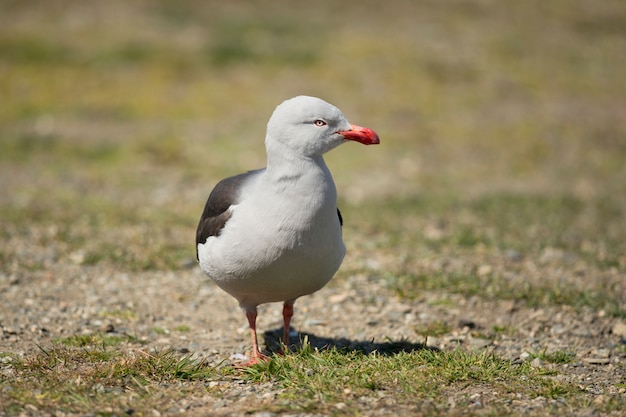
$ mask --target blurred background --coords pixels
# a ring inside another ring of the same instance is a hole
[[[265,165],[264,126],[277,103],[298,94],[316,95],[338,106],[351,122],[377,130],[383,143],[375,148],[349,143],[328,155],[327,162],[337,182],[342,208],[347,214],[348,245],[357,250],[364,240],[392,258],[390,271],[416,267],[407,254],[454,247],[472,254],[485,248],[514,257],[545,253],[546,247],[577,253],[602,270],[625,268],[626,137],[626,3],[621,0],[528,0],[523,2],[484,0],[314,1],[121,1],[1,1],[0,6],[0,217],[2,271],[6,273],[41,269],[52,263],[101,264],[132,270],[181,268],[193,264],[195,226],[209,192],[220,178]]]

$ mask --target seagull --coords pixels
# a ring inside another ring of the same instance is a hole
[[[196,237],[197,257],[201,270],[222,289],[236,299],[246,315],[252,340],[250,360],[242,366],[250,366],[268,358],[259,351],[256,330],[257,306],[264,303],[283,302],[283,344],[288,347],[290,325],[296,299],[317,291],[328,283],[340,266],[346,251],[342,238],[342,217],[337,205],[337,191],[331,174],[322,155],[347,141],[355,141],[367,145],[381,143],[378,136],[372,129],[350,124],[339,109],[319,98],[307,96],[296,96],[277,105],[267,125],[265,143],[267,158],[266,168],[251,171],[221,180],[210,193],[198,225]]]

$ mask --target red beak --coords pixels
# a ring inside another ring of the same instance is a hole
[[[351,130],[343,131],[338,131],[337,133],[342,135],[347,140],[351,140],[359,142],[366,145],[379,144],[380,142],[379,136],[371,129],[351,124]]]

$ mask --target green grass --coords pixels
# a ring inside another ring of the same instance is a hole
[[[579,308],[588,307],[598,310],[605,310],[610,314],[621,317],[625,317],[626,311],[623,310],[621,293],[613,294],[599,287],[593,292],[583,288],[577,289],[560,286],[556,283],[543,283],[511,282],[498,276],[481,277],[474,274],[465,275],[453,273],[436,273],[431,274],[388,276],[389,287],[396,291],[402,298],[415,299],[424,291],[444,291],[469,296],[475,296],[489,300],[519,300],[529,307],[538,307],[554,305],[567,305]]]
[[[137,343],[137,339],[135,337],[128,335],[91,334],[86,334],[82,335],[75,335],[67,337],[53,339],[53,343],[66,346],[80,347],[89,346],[100,346],[104,348],[113,346],[117,346],[123,343]]]
[[[332,413],[340,403],[359,413],[364,411],[368,400],[375,402],[383,398],[393,397],[395,410],[410,410],[416,404],[421,404],[430,413],[437,415],[456,411],[440,400],[450,392],[459,390],[455,396],[456,407],[467,410],[472,408],[471,396],[463,393],[463,387],[479,387],[478,392],[492,398],[491,411],[497,413],[506,413],[508,401],[514,398],[535,398],[541,396],[566,403],[580,390],[573,385],[558,382],[526,365],[515,365],[488,352],[475,353],[459,350],[447,352],[426,349],[409,353],[405,352],[388,356],[376,353],[365,355],[361,353],[332,350],[321,352],[306,348],[294,355],[278,357],[247,370],[248,376],[258,382],[270,380],[285,389],[272,411],[279,412],[295,412]],[[490,389],[481,392],[481,387]]]
[[[179,325],[175,327],[174,326],[174,330],[178,332],[182,332],[183,333],[188,332],[190,331],[190,327],[186,325]]]
[[[568,352],[560,350],[548,353],[544,350],[541,352],[529,355],[532,359],[537,358],[549,363],[560,364],[564,364],[571,363],[575,357],[575,352]]]
[[[175,270],[186,267],[195,258],[194,229],[206,197],[219,178],[264,165],[264,126],[274,106],[287,97],[302,93],[322,96],[342,108],[351,122],[375,128],[383,140],[379,147],[344,146],[326,157],[337,183],[349,256],[335,280],[340,283],[354,273],[367,274],[406,300],[418,300],[425,291],[439,295],[430,305],[450,305],[449,293],[492,300],[512,300],[526,308],[566,305],[625,318],[626,188],[626,76],[626,9],[622,0],[526,2],[399,1],[386,8],[372,2],[326,1],[297,6],[283,0],[261,8],[253,2],[235,1],[216,5],[199,2],[108,2],[98,7],[76,2],[1,2],[0,7],[0,201],[0,273],[8,278],[70,264],[116,271]],[[26,357],[0,352],[0,403],[8,415],[20,415],[29,404],[41,411],[104,415],[151,415],[196,392],[219,399],[223,392],[207,383],[243,378],[250,384],[272,383],[281,388],[277,404],[250,405],[254,409],[347,415],[398,406],[398,413],[419,411],[424,415],[512,415],[517,397],[554,399],[545,407],[557,414],[594,408],[615,415],[626,406],[619,395],[595,405],[576,385],[485,353],[419,351],[394,355],[308,349],[272,360],[241,374],[168,351],[148,352],[130,336],[98,334],[66,336]],[[555,369],[573,359],[568,351],[535,354]],[[450,324],[436,322],[417,330],[432,337],[448,333]],[[103,312],[104,317],[139,320],[134,311]],[[493,334],[515,334],[516,328],[493,328]],[[475,406],[478,393],[485,408]],[[189,332],[182,324],[172,331]],[[155,326],[154,335],[168,331]]]
[[[140,350],[124,351],[114,348],[115,344],[103,343],[96,337],[89,340],[85,338],[76,338],[68,343],[58,343],[48,347],[41,347],[39,354],[23,359],[13,356],[1,365],[10,375],[4,374],[0,379],[3,389],[1,395],[3,411],[17,415],[27,404],[41,411],[62,410],[73,413],[94,412],[98,415],[131,414],[138,410],[141,414],[151,407],[158,408],[160,394],[154,395],[153,386],[163,386],[171,400],[185,396],[185,391],[167,390],[166,386],[182,381],[196,381],[206,379],[216,374],[216,370],[189,355],[182,356],[171,351],[149,352]]]
[[[437,321],[437,322],[428,323],[427,325],[415,328],[416,332],[422,335],[426,338],[430,336],[436,337],[441,336],[450,332],[451,328],[449,323]]]
[[[492,300],[503,299],[519,300],[529,307],[561,305],[604,310],[613,315],[623,317],[626,313],[623,303],[626,289],[618,271],[626,269],[623,207],[618,207],[618,198],[607,196],[589,201],[569,196],[556,196],[501,193],[494,193],[465,200],[456,197],[427,194],[418,199],[396,200],[353,208],[349,206],[344,210],[347,218],[367,219],[365,229],[357,232],[366,236],[368,243],[379,257],[386,260],[386,268],[382,274],[389,287],[402,297],[410,299],[419,298],[424,291],[441,291]],[[366,268],[366,274],[380,274]],[[559,275],[558,279],[545,277],[552,274]],[[593,276],[592,281],[584,276]]]
[[[580,256],[602,268],[618,267],[623,268],[621,256],[625,249],[624,244],[623,220],[624,209],[618,203],[619,197],[604,196],[598,199],[584,200],[571,195],[517,194],[499,192],[486,194],[475,198],[462,198],[438,194],[424,194],[418,198],[392,200],[384,203],[367,205],[360,209],[360,217],[368,220],[364,226],[370,234],[386,233],[384,244],[399,245],[417,245],[434,250],[444,250],[448,248],[472,249],[478,246],[505,251],[512,250],[525,254],[535,255],[544,249],[554,247]],[[424,229],[429,226],[436,226],[441,229],[440,235],[431,238]],[[375,216],[381,212],[389,213],[389,216]]]
[[[188,390],[195,390],[219,400],[221,393],[209,388],[241,378],[253,384],[271,382],[279,394],[275,401],[258,403],[255,409],[277,412],[341,413],[343,408],[359,413],[365,413],[371,404],[385,404],[386,399],[393,399],[393,409],[399,412],[413,411],[418,403],[433,415],[457,414],[464,410],[471,410],[477,394],[496,413],[511,413],[511,400],[545,398],[556,411],[583,406],[578,385],[552,378],[555,373],[534,369],[527,364],[516,365],[489,352],[470,352],[458,350],[448,352],[425,349],[394,354],[370,353],[332,349],[319,351],[306,344],[297,352],[284,356],[274,356],[268,361],[243,370],[226,367],[209,366],[202,360],[170,351],[147,352],[136,348],[119,350],[113,344],[105,345],[96,337],[83,343],[57,343],[40,349],[39,353],[24,359],[11,355],[3,355],[3,389],[0,394],[5,410],[16,414],[28,404],[41,411],[61,410],[72,413],[94,412],[99,415],[136,413],[141,416],[161,406],[172,405],[184,398]],[[567,363],[556,351],[548,361],[554,363]],[[613,399],[618,404],[623,404],[623,400]]]

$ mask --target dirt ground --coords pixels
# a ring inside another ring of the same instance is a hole
[[[624,395],[626,323],[601,311],[576,311],[568,306],[534,309],[520,307],[513,301],[490,302],[442,293],[426,293],[415,301],[401,300],[388,290],[376,276],[356,275],[335,282],[312,296],[304,297],[297,302],[293,336],[307,337],[314,347],[334,346],[371,351],[391,351],[401,345],[403,349],[420,349],[423,343],[442,349],[487,349],[514,361],[527,361],[530,353],[563,351],[575,354],[574,361],[564,364],[551,364],[535,358],[532,366],[558,369],[558,376],[575,384],[586,392],[591,405],[588,410],[572,410],[571,415],[593,415],[593,408],[614,395]],[[2,276],[0,291],[2,298],[0,351],[14,353],[23,357],[35,354],[54,339],[80,334],[101,333],[132,335],[144,343],[142,349],[173,349],[205,358],[209,364],[236,363],[247,353],[250,345],[246,320],[233,299],[205,278],[195,265],[183,271],[127,273],[100,267],[56,265],[43,271]],[[221,385],[221,399],[203,394],[192,395],[163,412],[226,415],[258,409],[259,404],[270,404],[280,391],[271,383],[248,386],[243,383]],[[280,305],[267,305],[260,308],[258,330],[265,332],[263,345],[275,345],[281,325]],[[518,413],[547,411],[554,400],[540,397],[510,405]],[[448,332],[426,339],[420,331],[425,323],[449,323]],[[477,402],[486,406],[497,398],[488,389],[478,386],[472,389]],[[467,393],[467,387],[448,391],[450,407]],[[401,412],[397,408],[382,406],[371,415]],[[495,327],[512,330],[495,335],[490,331]],[[447,303],[438,303],[443,297]]]
[[[219,366],[239,363],[250,350],[248,325],[236,302],[201,273],[193,258],[194,227],[208,193],[219,178],[264,166],[263,136],[267,118],[277,103],[300,93],[320,96],[339,106],[352,123],[372,127],[382,136],[379,148],[341,147],[326,158],[337,182],[348,254],[335,279],[319,292],[296,301],[292,340],[306,339],[314,346],[394,353],[426,347],[488,351],[517,363],[529,362],[552,378],[580,388],[585,406],[573,409],[549,397],[506,399],[512,415],[549,415],[555,409],[573,416],[626,415],[617,408],[626,396],[626,262],[624,246],[626,91],[625,63],[626,11],[623,1],[531,1],[500,4],[490,1],[400,1],[396,7],[381,7],[375,2],[307,2],[298,7],[284,0],[262,8],[252,1],[210,2],[129,1],[87,2],[71,1],[0,2],[0,362],[0,379],[11,376],[10,357],[31,358],[58,340],[82,334],[109,334],[139,340],[120,348],[145,351],[173,349]],[[259,411],[282,394],[277,384],[233,378],[189,383],[189,394],[153,415],[273,415]],[[469,384],[446,387],[444,404],[457,414],[494,415],[490,404],[505,402],[487,385]],[[258,310],[261,345],[273,349],[282,324],[280,305],[265,305]],[[362,408],[372,415],[429,414],[428,404],[399,405],[383,393]],[[429,290],[397,288],[403,278],[427,277]],[[457,276],[476,281],[436,285],[436,279]],[[490,280],[505,291],[475,286]],[[20,415],[39,415],[39,411],[25,406]],[[359,414],[338,405],[337,414]],[[565,355],[567,360],[550,360],[552,354]]]

